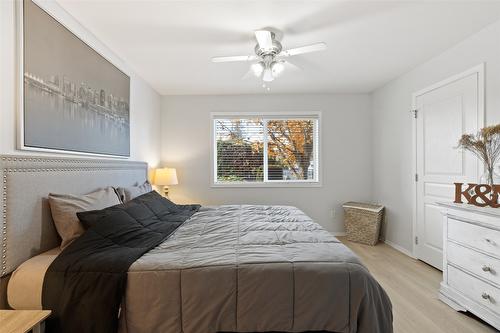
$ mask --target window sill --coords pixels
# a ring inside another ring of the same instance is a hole
[[[322,187],[322,182],[302,182],[279,182],[257,183],[212,183],[210,188],[315,188]]]

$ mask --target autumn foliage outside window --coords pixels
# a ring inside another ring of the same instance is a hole
[[[215,140],[216,183],[247,183],[270,182],[318,182],[318,176],[318,118],[282,118],[276,119],[255,117],[257,118],[214,118]]]

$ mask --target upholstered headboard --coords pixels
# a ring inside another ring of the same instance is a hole
[[[34,256],[57,246],[60,241],[53,225],[47,198],[49,193],[61,193],[84,194],[105,186],[129,186],[144,182],[147,178],[147,163],[113,160],[62,158],[19,156],[0,156],[0,176],[2,180],[2,188],[1,192],[2,212],[0,216],[1,236],[0,240],[1,256],[0,277],[6,276],[18,267],[21,263]]]

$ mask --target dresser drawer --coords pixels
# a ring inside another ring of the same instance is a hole
[[[500,257],[500,231],[490,229],[480,226],[460,221],[448,217],[448,238],[453,240],[492,254]]]
[[[500,286],[500,260],[461,246],[451,242],[448,242],[447,247],[447,261],[479,276]]]
[[[464,295],[468,298],[488,308],[497,314],[500,314],[500,289],[499,289],[468,274],[452,266],[448,266],[448,285]]]

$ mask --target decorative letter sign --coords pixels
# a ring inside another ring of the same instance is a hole
[[[464,190],[463,183],[462,183],[455,183],[455,203],[463,204],[462,199],[465,197],[466,203],[481,207],[485,207],[487,206],[495,208],[499,208],[500,206],[499,200],[500,190],[500,185],[495,185],[491,186],[486,184],[467,184]]]

